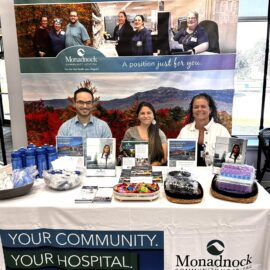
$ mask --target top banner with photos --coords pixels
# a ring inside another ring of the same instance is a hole
[[[146,72],[213,70],[224,70],[233,69],[235,64],[235,53],[238,1],[227,1],[215,0],[210,2],[194,0],[188,2],[181,0],[149,1],[72,1],[68,0],[48,1],[14,0],[21,73],[32,73],[121,72]],[[203,46],[193,51],[194,45],[208,42],[208,48]],[[192,35],[186,35],[192,28],[192,23],[196,29]],[[119,16],[123,10],[123,19],[123,28]],[[194,12],[195,17],[190,17],[190,11]]]
[[[203,92],[208,94],[216,101],[221,122],[227,129],[231,131],[233,97],[234,93],[234,74],[236,54],[236,36],[239,0],[172,0],[122,1],[26,0],[14,0],[14,7],[25,112],[28,140],[38,145],[45,143],[55,144],[55,137],[61,124],[75,115],[72,97],[74,92],[82,82],[89,80],[98,91],[99,101],[93,114],[107,122],[116,141],[117,152],[125,131],[137,118],[134,108],[141,101],[150,102],[155,108],[159,125],[164,132],[167,138],[176,138],[186,121],[189,103],[194,95]]]

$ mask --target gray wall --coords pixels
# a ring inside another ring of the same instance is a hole
[[[16,31],[15,15],[14,10],[14,5],[13,1],[9,0],[1,0],[0,13],[4,46],[6,67],[9,99],[10,107],[11,127],[13,143],[13,147],[17,148],[21,146],[25,146],[27,143],[26,128],[24,112],[23,100],[21,84],[20,73],[18,50]]]

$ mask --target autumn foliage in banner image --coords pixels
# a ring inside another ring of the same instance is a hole
[[[72,104],[72,99],[69,97],[70,105],[65,108],[59,109],[55,109],[52,107],[46,107],[43,100],[29,102],[25,103],[25,111],[27,128],[28,142],[32,142],[38,146],[46,143],[51,144],[55,144],[55,137],[61,124],[76,115],[75,110]],[[128,109],[123,111],[117,110],[107,110],[100,105],[97,105],[94,115],[108,123],[112,131],[113,137],[116,138],[117,142],[121,142],[122,139],[127,128],[137,124],[137,120],[136,111],[138,102],[134,102]],[[175,138],[178,134],[183,123],[185,113],[181,108],[177,107],[172,109],[161,109],[157,110],[157,115],[160,127],[166,134],[168,138]]]
[[[29,144],[31,142],[38,146],[45,144],[55,144],[55,137],[61,124],[67,120],[73,117],[76,113],[72,103],[72,98],[68,98],[71,104],[64,108],[56,109],[52,107],[45,106],[45,102],[42,100],[30,102],[25,102],[25,110],[27,130],[28,140]],[[97,104],[96,109],[93,114],[108,123],[111,129],[113,136],[116,140],[118,149],[125,132],[129,127],[138,124],[137,122],[136,109],[139,102],[135,101],[130,107],[124,110],[111,109],[107,110],[99,104]],[[176,138],[179,133],[180,129],[188,123],[189,117],[186,111],[177,106],[173,108],[163,108],[157,110],[157,119],[160,127],[165,133],[168,138]],[[231,122],[231,117],[225,112],[220,112],[219,116],[224,125],[230,130],[230,126],[226,126]]]

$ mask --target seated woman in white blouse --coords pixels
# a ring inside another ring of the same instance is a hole
[[[123,141],[148,141],[148,146],[149,160],[152,166],[158,166],[165,165],[167,161],[167,140],[165,135],[163,131],[159,129],[154,108],[150,103],[146,102],[141,102],[138,106],[136,113],[139,121],[139,125],[130,128],[126,131],[124,136]]]
[[[210,157],[212,161],[215,148],[216,138],[217,136],[224,137],[230,137],[228,130],[222,125],[219,122],[217,114],[217,109],[214,101],[211,96],[205,93],[201,93],[193,97],[189,106],[189,113],[190,117],[187,125],[182,128],[177,138],[186,139],[196,139],[198,144],[197,163],[198,166],[206,166],[205,159],[206,161],[206,156]]]

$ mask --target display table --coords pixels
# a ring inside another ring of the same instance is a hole
[[[260,186],[257,200],[250,204],[243,204],[224,201],[212,197],[210,193],[210,187],[213,176],[210,168],[197,168],[194,174],[196,178],[201,184],[204,190],[204,197],[201,203],[190,205],[173,204],[168,201],[162,188],[160,198],[151,202],[122,202],[114,200],[110,203],[75,204],[74,199],[79,195],[80,187],[69,191],[55,191],[48,188],[41,180],[36,183],[28,195],[0,202],[0,230],[23,230],[46,229],[100,231],[127,231],[131,232],[142,231],[155,231],[164,233],[164,265],[157,269],[176,270],[185,269],[208,270],[212,269],[223,270],[233,269],[242,270],[248,269],[265,270],[270,270],[270,195]],[[118,177],[106,178],[93,178],[86,178],[83,184],[87,185],[112,186],[118,182]],[[153,263],[137,269],[156,269],[154,265],[155,257],[152,257]],[[0,253],[0,269],[5,269],[3,259],[3,254]],[[123,267],[117,269],[129,269]]]

